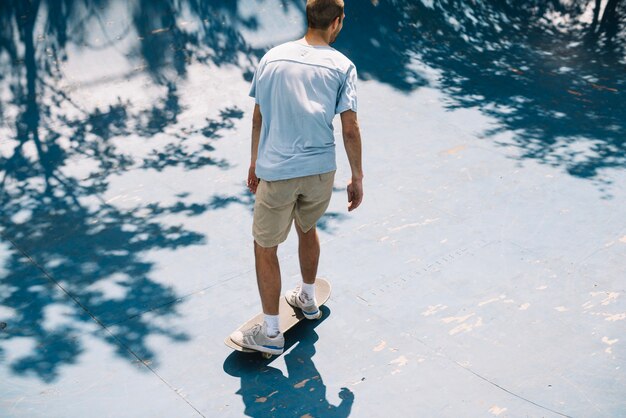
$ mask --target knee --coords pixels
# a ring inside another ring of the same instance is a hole
[[[316,226],[314,225],[306,232],[304,232],[302,228],[299,226],[297,222],[295,222],[295,224],[296,230],[300,239],[312,239],[316,237]]]
[[[278,246],[267,247],[263,247],[260,245],[255,241],[254,242],[254,246],[255,256],[260,257],[269,257],[276,256]]]

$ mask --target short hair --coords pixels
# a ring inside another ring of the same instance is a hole
[[[344,9],[344,0],[307,0],[306,5],[306,11],[308,27],[314,29],[320,29],[324,30],[328,28],[334,20],[338,17],[342,20]]]

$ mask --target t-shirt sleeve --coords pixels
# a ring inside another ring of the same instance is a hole
[[[256,104],[259,104],[259,101],[257,93],[257,82],[258,76],[261,66],[261,64],[259,64],[255,72],[254,73],[250,88],[249,95],[249,96],[254,98]]]
[[[348,71],[347,75],[343,84],[338,93],[336,109],[334,114],[338,114],[348,110],[357,111],[357,89],[356,91],[357,73],[356,69],[353,64]]]

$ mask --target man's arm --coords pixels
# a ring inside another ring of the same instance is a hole
[[[357,208],[361,203],[363,196],[363,175],[361,153],[361,137],[357,117],[357,113],[351,110],[348,110],[341,113],[342,131],[345,149],[347,154],[352,174],[351,180],[347,187],[348,199],[348,210],[351,211]]]
[[[262,123],[262,117],[259,104],[255,104],[252,121],[251,148],[251,161],[249,169],[247,184],[250,191],[255,195],[258,184],[258,179],[255,173],[256,163]]]

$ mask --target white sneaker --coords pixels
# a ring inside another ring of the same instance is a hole
[[[242,331],[236,331],[230,335],[231,340],[238,345],[242,347],[252,349],[261,352],[277,355],[283,354],[284,348],[284,339],[283,332],[274,337],[268,337],[266,333],[266,328],[265,323],[261,324],[256,324],[250,329]]]
[[[285,293],[285,297],[288,303],[292,306],[301,309],[303,314],[306,319],[312,320],[320,318],[322,313],[319,308],[315,300],[307,298],[300,290],[300,286],[297,286],[296,288]]]

